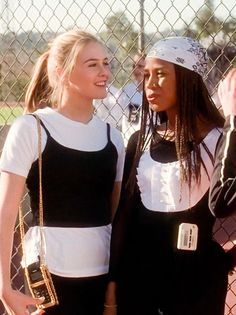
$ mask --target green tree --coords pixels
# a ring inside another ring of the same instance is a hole
[[[194,25],[197,31],[198,35],[198,37],[203,38],[207,37],[210,35],[215,34],[221,29],[222,25],[222,21],[218,18],[215,15],[215,10],[213,0],[206,0],[203,7],[199,10],[194,21]]]
[[[216,8],[215,8],[213,0],[205,0],[204,4],[197,13],[192,24],[192,28],[196,31],[196,34],[198,38],[202,39],[210,37],[214,38],[218,34],[220,33],[226,36],[229,40],[233,42],[236,40],[235,27],[235,18],[231,17],[226,20],[224,20],[216,15],[215,12]]]
[[[139,36],[138,31],[135,30],[133,25],[126,16],[124,12],[119,11],[114,14],[108,17],[105,21],[106,30],[100,34],[101,37],[107,46],[111,54],[112,58],[112,70],[114,78],[114,84],[119,87],[126,83],[129,79],[132,71],[131,65],[132,61],[132,57],[138,50],[138,42]]]

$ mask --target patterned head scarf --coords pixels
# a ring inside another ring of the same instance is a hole
[[[187,37],[182,37],[169,37],[162,39],[155,43],[148,53],[147,58],[149,57],[161,59],[181,66],[198,73],[199,75],[204,76],[206,73],[208,61],[208,56],[205,48],[197,41],[191,38]]]

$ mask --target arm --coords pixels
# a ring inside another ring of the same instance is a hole
[[[126,154],[125,162],[123,179],[122,181],[121,196],[119,204],[118,209],[115,216],[112,229],[111,248],[110,266],[109,275],[110,281],[108,285],[106,296],[105,308],[104,315],[111,315],[116,314],[116,282],[117,276],[119,269],[119,265],[121,257],[124,251],[124,249],[127,239],[127,235],[130,225],[132,225],[133,213],[133,204],[136,193],[131,196],[127,192],[125,187],[130,174],[131,169],[136,148],[137,138],[137,133],[135,133],[130,139],[127,149]]]
[[[121,188],[121,182],[115,182],[114,185],[112,193],[111,202],[112,219],[113,220],[119,203]]]
[[[25,179],[24,177],[7,172],[2,172],[0,179],[0,246],[1,250],[0,261],[0,297],[6,309],[9,314],[25,314],[27,305],[33,305],[42,303],[42,300],[38,299],[34,299],[12,289],[11,284],[10,266],[11,262],[11,257],[13,242],[14,228],[19,206],[25,183]],[[42,311],[37,310],[34,314],[42,314]]]
[[[230,71],[224,81],[220,83],[218,91],[219,96],[226,119],[225,125],[223,130],[223,134],[218,144],[216,153],[214,169],[210,187],[209,206],[214,215],[218,217],[226,217],[236,212],[236,68]]]

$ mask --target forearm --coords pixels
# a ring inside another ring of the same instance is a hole
[[[0,225],[0,246],[1,250],[0,261],[0,297],[2,297],[3,296],[5,291],[10,289],[11,287],[11,277],[10,272],[11,258],[13,243],[13,234],[14,228],[12,224],[8,221],[6,220],[1,216],[0,218],[1,222],[4,222],[4,227],[2,223]]]
[[[114,217],[119,204],[121,188],[121,182],[115,182],[114,187],[112,192],[111,201],[111,207],[112,221]]]
[[[107,291],[106,292],[105,305],[110,306],[116,306],[117,303],[116,298],[116,283],[113,281],[112,281],[108,283]]]
[[[214,215],[218,217],[223,217],[228,216],[236,212],[236,116],[231,116],[227,117],[227,118],[223,132],[223,135],[218,145],[215,162],[213,174],[211,182],[209,200],[209,206]]]
[[[0,259],[0,292],[1,296],[7,290],[11,287],[10,274],[10,269],[12,250],[14,234],[14,228],[18,211],[20,201],[23,190],[25,179],[19,176],[2,172],[0,180],[0,246],[1,250]]]

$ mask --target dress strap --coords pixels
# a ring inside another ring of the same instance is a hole
[[[111,140],[110,133],[110,128],[111,130],[110,125],[111,124],[107,123],[107,134],[108,142],[112,141]]]
[[[48,130],[40,118],[39,119],[41,127],[42,126],[45,131],[48,137],[49,135],[50,137],[50,134]],[[34,114],[29,114],[32,115],[36,120],[36,115]]]

